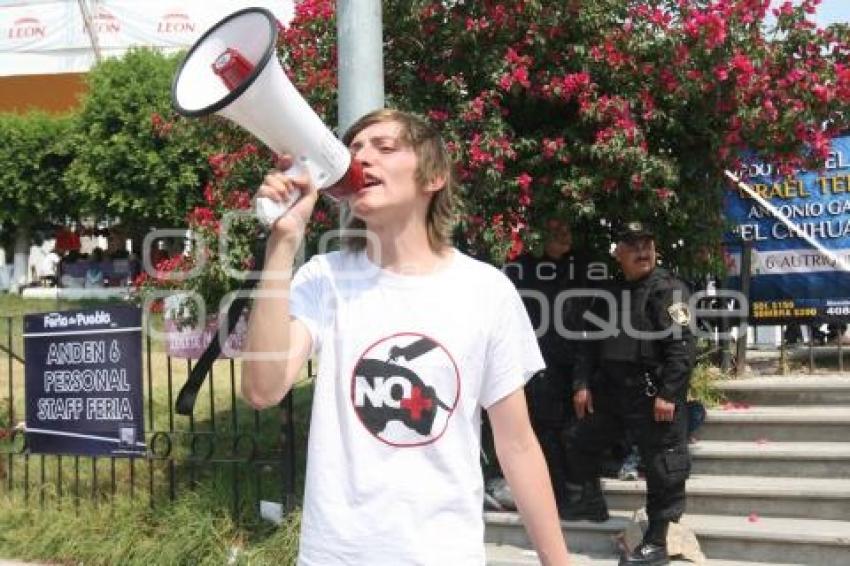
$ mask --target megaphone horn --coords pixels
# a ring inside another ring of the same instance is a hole
[[[199,117],[215,113],[230,120],[248,131],[278,154],[291,154],[294,158],[292,172],[297,175],[306,172],[323,193],[337,199],[363,188],[364,180],[361,164],[352,158],[348,150],[325,125],[288,79],[275,53],[279,26],[273,14],[267,9],[252,7],[232,13],[206,31],[192,47],[176,73],[172,86],[172,99],[175,110],[185,117]],[[299,196],[294,194],[289,202],[280,204],[265,198],[257,198],[257,217],[269,226],[287,211]]]

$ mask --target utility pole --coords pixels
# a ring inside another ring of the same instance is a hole
[[[338,130],[341,135],[358,119],[369,112],[384,107],[384,85],[382,19],[382,8],[380,0],[337,0],[338,66]]]
[[[338,44],[338,132],[341,137],[356,120],[373,110],[384,108],[384,88],[382,14],[381,0],[337,0],[336,8]],[[343,229],[350,223],[350,210],[346,204],[340,205],[339,228]]]
[[[92,17],[85,0],[78,0],[77,3],[81,13],[94,55],[96,64],[101,61],[102,57],[99,45],[97,33],[94,27]]]

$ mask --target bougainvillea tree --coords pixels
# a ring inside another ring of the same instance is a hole
[[[721,213],[722,169],[736,167],[743,148],[755,149],[790,172],[804,161],[816,167],[826,157],[829,137],[846,128],[850,115],[850,33],[845,25],[820,30],[811,22],[819,0],[781,4],[768,28],[770,0],[476,0],[397,0],[384,2],[384,56],[388,104],[420,112],[441,124],[453,147],[464,184],[465,209],[460,223],[459,244],[497,262],[539,242],[540,217],[557,210],[567,216],[589,237],[588,246],[605,246],[611,220],[632,216],[657,223],[666,255],[682,266],[708,270],[724,225]],[[281,54],[300,88],[331,124],[335,118],[335,29],[333,0],[307,0],[299,4],[296,18],[285,34]]]
[[[754,150],[789,174],[800,165],[819,167],[826,156],[830,137],[847,128],[850,117],[850,31],[843,24],[820,30],[811,22],[819,0],[780,4],[769,27],[770,0],[389,0],[383,3],[386,104],[426,115],[443,129],[458,163],[464,202],[457,233],[458,246],[498,263],[540,243],[542,218],[555,213],[569,218],[582,245],[602,256],[607,247],[611,222],[631,217],[655,223],[664,256],[686,271],[701,272],[722,268],[718,249],[724,227],[721,206],[724,168],[737,169],[742,150]],[[280,37],[279,54],[293,82],[328,124],[336,124],[336,32],[334,0],[304,0],[296,5],[296,16]],[[271,155],[247,152],[241,138],[209,158],[217,172],[208,188],[219,204],[228,202],[228,190],[247,191],[260,182],[263,166],[249,173],[232,165],[246,158],[271,165]],[[192,225],[214,226],[221,210],[209,203],[193,212]],[[310,227],[313,236],[336,223],[333,213],[324,202]],[[231,171],[243,171],[234,184]]]

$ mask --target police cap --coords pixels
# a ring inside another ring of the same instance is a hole
[[[647,237],[654,238],[654,234],[649,226],[645,223],[640,221],[633,220],[622,223],[616,232],[616,237],[617,241],[630,241]]]

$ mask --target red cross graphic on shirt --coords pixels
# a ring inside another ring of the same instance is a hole
[[[432,400],[426,397],[422,396],[422,392],[420,386],[414,386],[410,398],[401,400],[401,407],[409,411],[413,420],[420,420],[422,411],[427,410],[432,408],[433,404]]]

